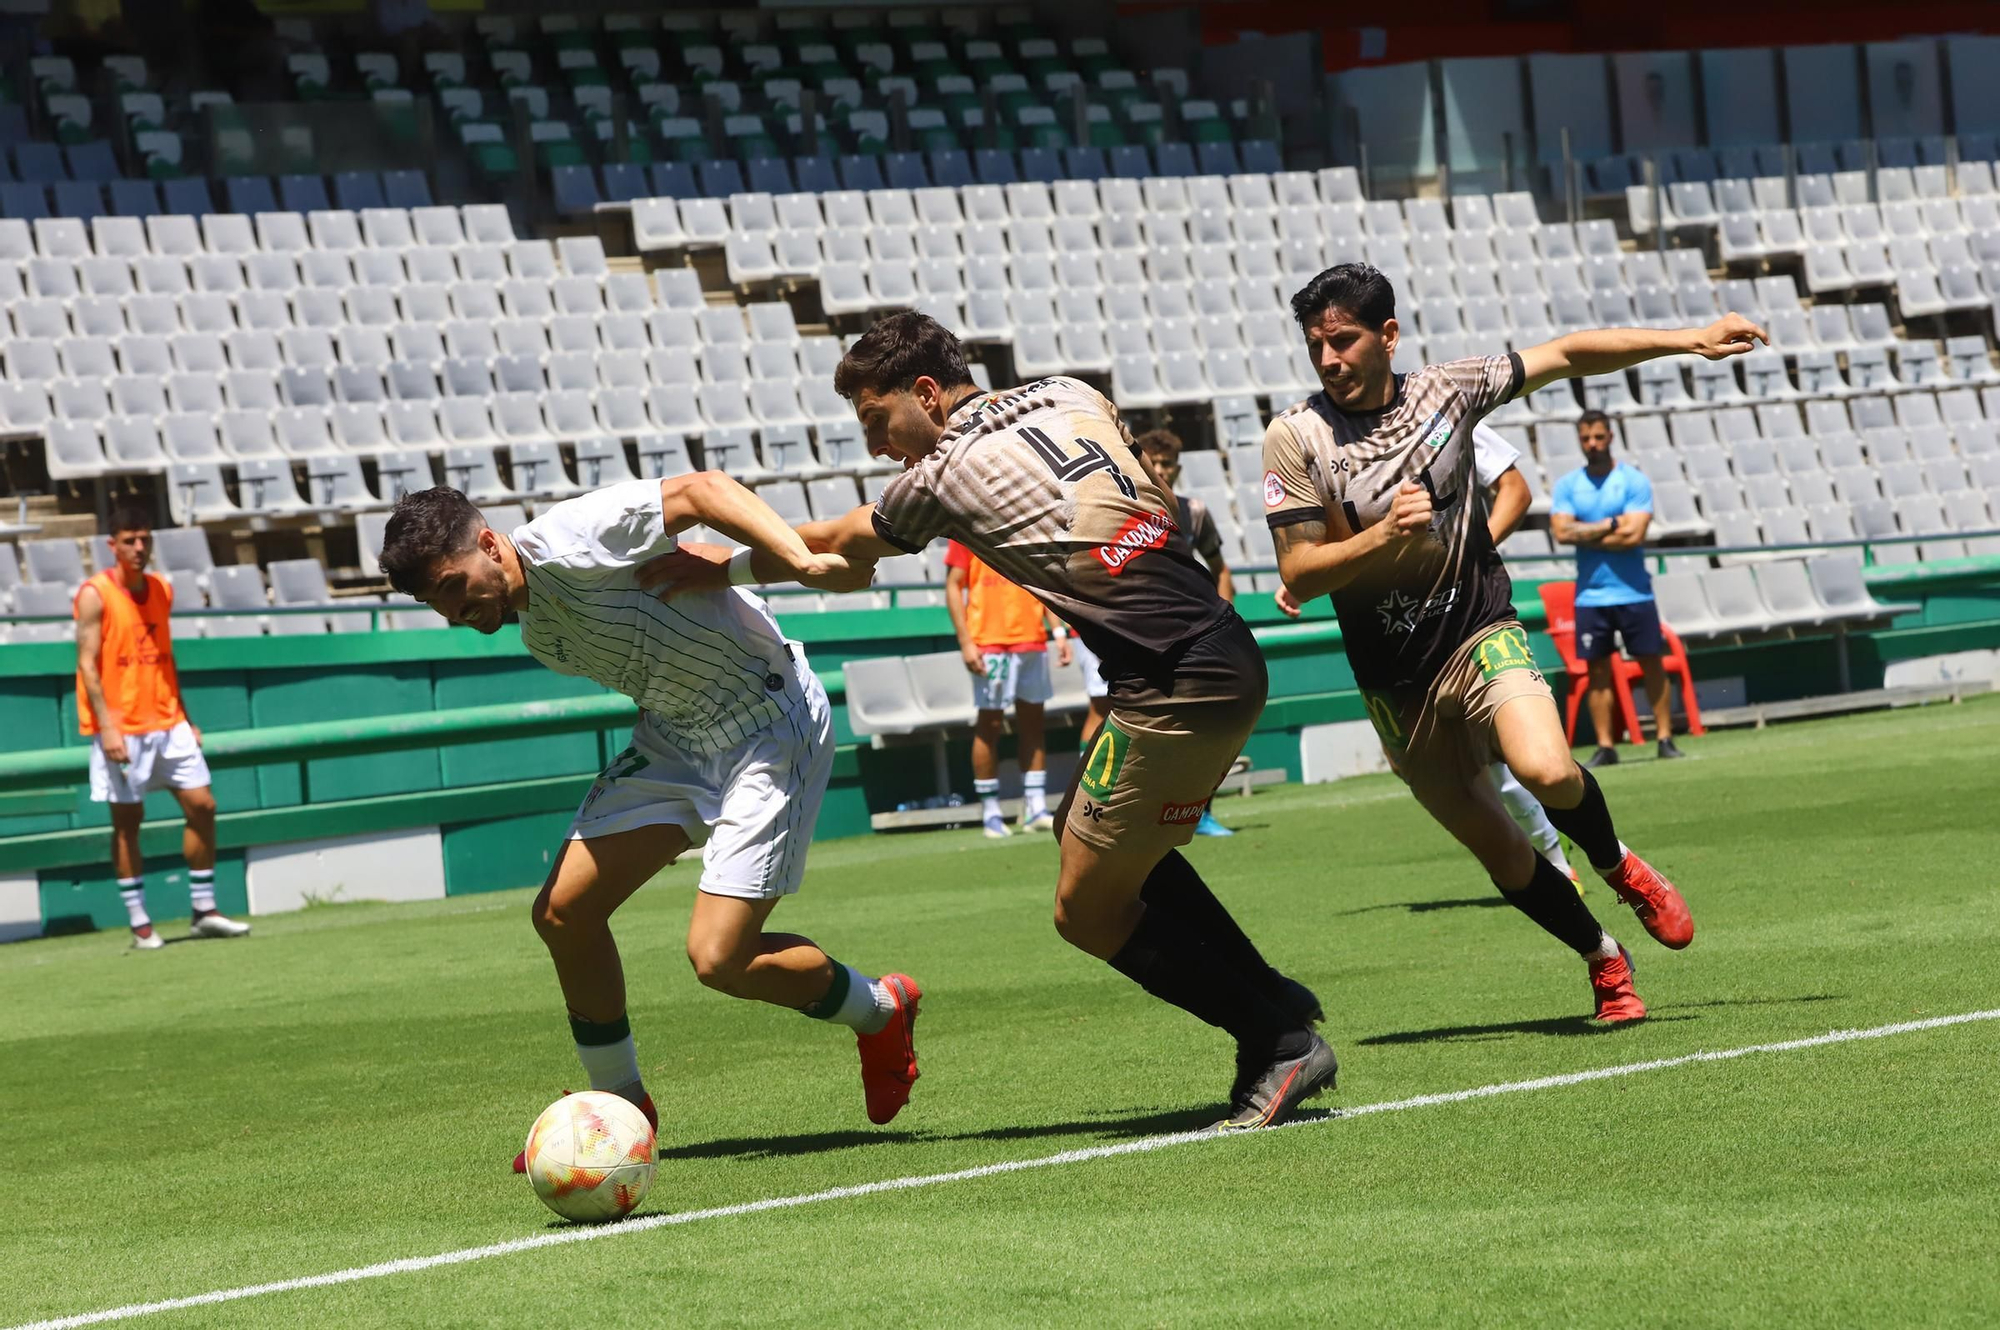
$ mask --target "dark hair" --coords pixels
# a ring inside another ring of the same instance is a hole
[[[438,562],[471,551],[480,531],[487,525],[479,509],[461,492],[446,485],[405,494],[399,499],[385,527],[379,563],[394,590],[414,597],[428,591]]]
[[[1291,305],[1295,318],[1303,329],[1330,307],[1343,310],[1362,326],[1377,332],[1396,315],[1394,286],[1382,272],[1367,263],[1343,263],[1324,270],[1291,297]]]
[[[150,508],[139,500],[122,500],[112,507],[108,513],[105,534],[113,538],[122,531],[152,531],[154,526]]]
[[[1585,411],[1577,418],[1576,425],[1580,432],[1583,426],[1601,423],[1604,424],[1609,434],[1615,439],[1616,435],[1616,429],[1608,414],[1600,410],[1590,409]]]
[[[947,390],[973,384],[962,345],[954,334],[930,316],[905,309],[885,316],[852,344],[840,360],[834,375],[835,392],[850,400],[864,389],[879,393],[908,391],[919,377],[930,377]]]
[[[1142,453],[1164,453],[1177,461],[1184,447],[1182,440],[1171,430],[1161,428],[1148,431],[1137,436],[1134,443]]]

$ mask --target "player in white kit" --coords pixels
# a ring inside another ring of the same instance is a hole
[[[392,584],[455,623],[492,635],[515,613],[529,653],[558,673],[587,677],[632,697],[642,709],[629,746],[601,773],[584,798],[533,909],[533,922],[555,962],[580,1060],[593,1088],[619,1093],[659,1122],[639,1072],[610,915],[640,887],[693,846],[705,849],[686,951],[701,983],[732,996],[785,1006],[856,1030],[869,1117],[885,1124],[904,1106],[917,1073],[911,1033],[922,991],[905,974],[872,977],[832,959],[804,936],[764,931],[777,901],[797,889],[834,756],[830,703],[797,644],[786,640],[765,604],[739,587],[747,583],[792,581],[830,591],[862,589],[872,578],[872,565],[811,553],[789,525],[751,492],[719,472],[625,482],[555,505],[511,533],[495,532],[465,495],[443,486],[404,496],[387,523],[380,563]],[[635,566],[678,548],[677,534],[700,523],[745,546],[731,560],[731,588],[664,602],[637,586]]]

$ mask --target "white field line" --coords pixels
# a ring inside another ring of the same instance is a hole
[[[18,1325],[9,1330],[63,1330],[292,1291],[359,1282],[547,1248],[720,1219],[1085,1162],[1207,1141],[1253,1139],[1258,1133],[1222,1136],[1209,1129],[1166,1134],[942,1173],[902,1177],[692,1211],[649,1215],[611,1225],[573,1228],[477,1247],[113,1308]],[[1298,1121],[1278,1130],[1293,1130],[1354,1117],[1457,1103],[1503,1095],[1555,1088],[1761,1054],[1782,1053],[2000,1019],[1999,1008],[1860,1029],[1837,1030],[1810,1037],[1710,1051],[1337,1109],[1331,1117]]]

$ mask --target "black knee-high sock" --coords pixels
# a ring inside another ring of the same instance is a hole
[[[1507,900],[1546,931],[1580,954],[1589,954],[1602,944],[1603,931],[1567,876],[1537,853],[1534,873],[1528,885],[1519,890],[1499,889]]]
[[[1239,1044],[1257,1050],[1278,1050],[1291,1057],[1303,1052],[1307,1036],[1273,1004],[1184,921],[1166,910],[1148,907],[1127,943],[1108,961],[1112,967],[1144,988],[1147,992],[1234,1036]]]
[[[1222,953],[1237,970],[1252,977],[1276,973],[1194,868],[1178,850],[1170,851],[1146,879],[1140,896],[1150,909],[1161,909],[1184,920],[1208,945]]]
[[[1604,873],[1616,868],[1622,857],[1619,841],[1600,788],[1591,771],[1579,766],[1584,788],[1582,800],[1573,808],[1561,809],[1544,805],[1551,823],[1584,850],[1593,867]]]

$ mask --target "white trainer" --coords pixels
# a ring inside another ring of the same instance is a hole
[[[251,925],[229,919],[218,912],[210,912],[191,922],[190,935],[199,938],[225,938],[245,936],[251,932]]]
[[[131,945],[134,950],[155,950],[163,948],[165,943],[156,928],[144,935],[134,934]]]
[[[999,817],[991,817],[984,820],[984,836],[989,839],[1004,839],[1010,837],[1013,833],[1011,828]]]
[[[1056,825],[1056,821],[1053,812],[1045,811],[1043,813],[1023,824],[1021,829],[1026,832],[1044,833],[1053,831]]]

